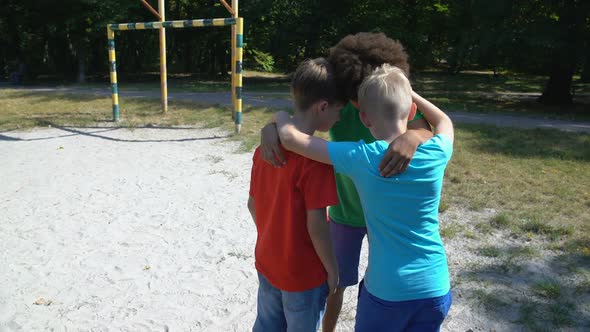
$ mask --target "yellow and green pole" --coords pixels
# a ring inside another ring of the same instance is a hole
[[[242,119],[242,80],[243,66],[242,62],[243,56],[243,18],[238,17],[236,23],[236,41],[235,45],[236,49],[235,70],[235,92],[236,98],[234,106],[235,108],[235,123],[236,133],[240,133],[241,129]]]
[[[159,30],[160,52],[160,71],[161,89],[161,93],[162,111],[167,113],[168,107],[167,84],[166,54],[166,39],[165,28],[162,26]],[[158,0],[158,10],[160,17],[160,22],[165,22],[165,9],[164,0]]]
[[[236,103],[237,105],[236,96],[236,91],[235,93],[236,87],[236,26],[232,24],[231,29],[231,87],[232,109],[232,119],[236,120],[235,119],[236,115]],[[235,20],[238,16],[238,0],[232,0],[232,4],[230,13]],[[222,3],[226,3],[223,0]]]
[[[114,31],[107,25],[107,41],[109,61],[110,83],[111,84],[112,98],[113,121],[120,121],[120,116],[118,96],[117,76],[116,69],[115,41],[114,40]]]

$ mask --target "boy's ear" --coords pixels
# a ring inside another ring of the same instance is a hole
[[[408,121],[412,121],[416,115],[417,111],[417,107],[416,103],[412,102],[410,110],[408,117]]]
[[[321,112],[325,111],[328,107],[329,105],[327,101],[325,100],[321,100],[317,102],[316,102],[313,108],[314,108],[313,112],[318,114]]]
[[[371,123],[369,119],[368,118],[367,113],[363,111],[359,111],[360,119],[364,126],[368,128],[371,128]]]

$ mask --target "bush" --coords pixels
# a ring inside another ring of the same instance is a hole
[[[245,51],[246,55],[245,59],[246,67],[250,68],[254,70],[268,72],[273,72],[275,63],[274,59],[271,54],[253,49],[247,49],[247,47]]]

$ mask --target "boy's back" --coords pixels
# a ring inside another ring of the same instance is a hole
[[[369,144],[363,142],[353,143],[328,143],[328,148],[335,171],[349,176],[355,184],[360,196],[368,226],[370,241],[369,268],[365,276],[365,285],[371,294],[379,294],[380,298],[390,301],[401,301],[445,295],[449,290],[449,278],[445,253],[439,233],[438,220],[438,213],[444,170],[452,154],[452,143],[446,135],[437,135],[419,147],[406,172],[391,178],[385,178],[380,175],[378,166],[389,144],[384,141],[379,141]]]
[[[287,151],[282,151],[289,162],[281,168],[275,168],[262,160],[260,148],[257,148],[254,154],[250,190],[250,196],[254,198],[256,226],[258,233],[255,255],[257,270],[267,278],[273,286],[286,291],[301,291],[320,286],[326,279],[326,272],[314,248],[307,229],[306,211],[337,204],[333,168],[329,166]]]

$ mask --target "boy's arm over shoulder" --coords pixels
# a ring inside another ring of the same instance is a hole
[[[425,118],[434,128],[434,134],[436,135],[440,134],[445,135],[449,138],[451,145],[454,140],[454,130],[452,122],[449,117],[436,106],[430,102],[413,91],[412,96],[413,101],[422,112]]]
[[[431,139],[433,135],[430,126],[426,120],[423,117],[408,124],[408,130],[393,141],[389,146],[379,165],[380,174],[385,177],[389,177],[404,172],[409,165],[419,145]]]
[[[421,109],[423,114],[426,119],[434,128],[435,137],[431,140],[433,144],[427,146],[437,150],[443,155],[438,155],[439,158],[448,161],[452,154],[452,148],[454,137],[454,130],[452,122],[450,118],[436,106],[413,91],[412,96],[413,102],[415,102],[419,109]],[[435,152],[432,157],[437,157]]]
[[[329,142],[323,139],[309,135],[298,130],[294,125],[287,112],[278,112],[273,115],[273,119],[277,126],[281,142],[286,149],[313,160],[326,164],[334,165],[335,170],[339,173],[348,174],[351,170],[351,166],[355,166],[354,160],[358,155],[360,144],[353,142]]]
[[[331,164],[327,148],[327,141],[317,137],[306,134],[297,129],[291,120],[289,114],[286,112],[278,112],[273,115],[273,119],[276,124],[281,142],[284,148],[291,151],[308,158],[314,160],[327,164]]]

